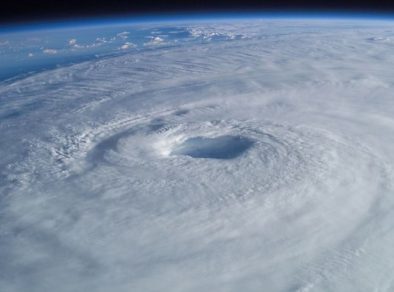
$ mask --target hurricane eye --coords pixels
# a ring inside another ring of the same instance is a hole
[[[173,155],[184,155],[196,158],[226,159],[232,159],[236,158],[240,156],[248,150],[252,146],[254,142],[252,140],[242,136],[223,135],[218,137],[211,138],[207,137],[196,137],[190,138],[185,141],[181,144],[175,147],[171,153]]]

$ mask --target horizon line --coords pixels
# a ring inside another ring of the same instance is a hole
[[[304,10],[296,11],[292,10],[281,11],[275,10],[266,10],[262,11],[250,10],[235,11],[231,12],[227,11],[201,11],[193,12],[189,11],[167,12],[127,13],[117,13],[93,16],[86,15],[74,16],[73,18],[67,17],[56,17],[37,20],[23,20],[11,21],[4,23],[0,23],[0,33],[5,32],[9,32],[39,30],[47,30],[49,25],[53,29],[59,29],[78,26],[94,26],[111,25],[157,23],[180,22],[186,21],[191,22],[201,22],[209,20],[228,20],[235,19],[239,20],[258,19],[285,19],[300,20],[304,19],[315,20],[357,20],[394,21],[394,12],[368,11],[328,10]]]

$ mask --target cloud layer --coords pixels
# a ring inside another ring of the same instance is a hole
[[[393,23],[346,21],[342,22],[277,20],[250,22],[186,25],[202,42],[184,43],[167,47],[154,46],[128,54],[86,62],[39,73],[26,78],[0,84],[0,195],[0,291],[359,291],[389,291],[393,289],[394,258],[392,225],[394,146],[393,42],[386,41],[394,32]],[[150,45],[163,43],[158,35],[150,40]],[[70,39],[70,47],[79,43]]]

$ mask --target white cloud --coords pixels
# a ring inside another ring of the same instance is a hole
[[[149,37],[150,39],[151,40],[143,45],[147,46],[150,46],[161,45],[165,43],[165,40],[162,38],[158,36],[156,37]]]
[[[97,43],[104,43],[108,42],[106,38],[104,37],[97,37],[96,40]]]
[[[49,70],[0,84],[0,194],[6,193],[7,204],[0,204],[1,219],[0,248],[0,271],[5,275],[0,282],[0,291],[122,291],[213,291],[222,290],[307,291],[371,291],[390,286],[394,260],[390,246],[394,245],[392,201],[394,168],[394,114],[392,66],[394,58],[391,44],[365,41],[367,36],[391,37],[392,25],[362,24],[366,29],[350,21],[351,26],[298,20],[290,22],[276,21],[231,24],[219,30],[231,38],[233,31],[248,36],[248,41],[236,38],[232,42],[218,34],[217,24],[201,28],[202,36],[165,49],[135,51]],[[154,39],[152,35],[144,41],[162,44],[174,41],[161,35]],[[109,49],[132,46],[118,37]],[[246,138],[254,142],[251,147],[239,152]],[[231,154],[235,150],[236,158],[211,156],[216,153]],[[26,47],[24,53],[42,54],[43,46],[38,52]],[[202,42],[204,35],[214,38],[209,44]]]
[[[123,44],[120,48],[120,49],[124,50],[132,48],[135,48],[136,46],[136,45],[130,42],[127,42]]]
[[[105,43],[106,43],[105,39],[97,38],[95,42],[88,44],[80,44],[76,41],[78,40],[74,38],[68,41],[69,46],[71,46],[72,50],[75,49],[87,49],[100,46]]]
[[[70,46],[75,46],[77,44],[77,40],[74,38],[72,39],[70,39],[68,43],[69,43]]]
[[[130,32],[124,31],[124,32],[119,33],[118,32],[117,37],[124,39],[127,39],[129,34],[130,34]]]
[[[55,49],[44,49],[43,52],[45,54],[53,55],[58,53],[59,52]]]

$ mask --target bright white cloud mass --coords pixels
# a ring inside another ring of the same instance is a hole
[[[0,83],[0,291],[118,291],[392,291],[394,287],[394,176],[394,53],[394,23],[373,21],[258,20],[213,24],[195,23],[184,27],[202,41],[147,48],[61,67]]]

